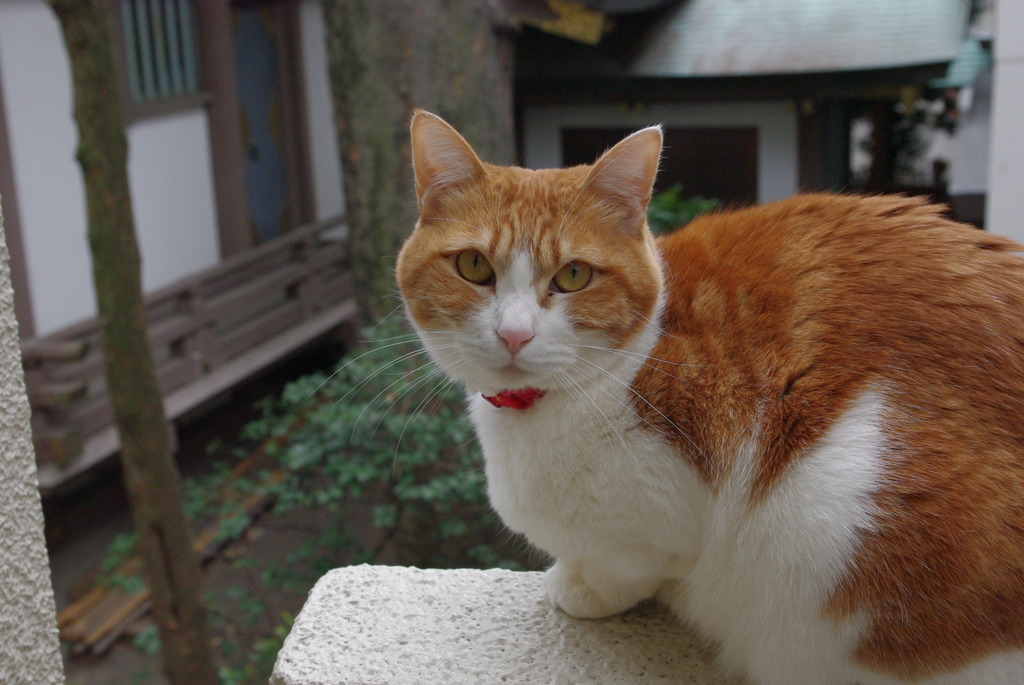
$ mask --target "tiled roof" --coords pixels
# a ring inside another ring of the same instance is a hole
[[[973,84],[979,73],[991,65],[991,55],[981,44],[978,40],[968,39],[962,42],[961,49],[956,59],[950,64],[945,77],[941,79],[935,79],[929,85],[935,88],[959,88]]]
[[[685,0],[669,12],[651,29],[639,55],[627,66],[627,73],[638,76],[680,77],[699,76],[727,76],[861,70],[911,66],[949,61],[956,57],[965,34],[970,0]]]

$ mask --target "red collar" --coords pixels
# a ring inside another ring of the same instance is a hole
[[[497,408],[507,407],[515,409],[527,409],[531,407],[536,399],[544,396],[545,391],[533,388],[525,388],[517,390],[504,390],[495,396],[491,396],[483,395],[483,398]]]

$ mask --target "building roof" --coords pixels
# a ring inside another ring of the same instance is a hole
[[[989,52],[977,39],[969,38],[964,40],[957,58],[950,64],[945,77],[931,81],[929,85],[934,88],[961,88],[973,85],[979,73],[991,66],[992,60]]]
[[[654,21],[637,56],[625,68],[633,76],[678,77],[737,76],[882,69],[948,62],[957,56],[965,34],[970,0],[684,0]]]

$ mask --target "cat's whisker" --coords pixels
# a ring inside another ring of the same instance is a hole
[[[408,334],[408,336],[397,336],[386,340],[396,341],[385,345],[377,345],[356,356],[351,358],[333,371],[312,391],[304,398],[303,402],[307,401],[315,395],[332,379],[347,368],[368,356],[399,345],[408,344],[415,342],[416,338],[415,334]]]
[[[625,411],[630,414],[641,423],[645,425],[649,428],[656,431],[657,427],[641,415],[620,396],[599,385],[594,385],[595,389],[601,392],[613,400]],[[574,381],[574,385],[583,391],[583,386]]]
[[[383,347],[378,343],[406,343],[419,345],[420,343],[416,333],[408,333],[387,338],[375,339],[377,340],[365,339],[360,341],[361,344],[365,344],[372,343],[377,345],[375,349],[379,350]]]
[[[393,359],[370,375],[351,387],[343,396],[336,401],[335,406],[347,399],[378,376],[386,372],[392,367],[397,366],[410,359],[428,353],[427,349],[418,346],[417,348],[398,357]],[[439,346],[431,349],[441,349],[449,346]],[[383,346],[386,347],[391,347],[395,345]]]
[[[394,406],[398,403],[417,392],[433,379],[444,375],[440,369],[431,366],[425,373],[413,381],[398,394],[398,396],[389,402],[389,406]],[[374,432],[378,429],[387,416],[386,411],[378,420],[374,427]],[[407,376],[420,371],[427,369],[427,364],[410,372]],[[422,399],[413,412],[413,414],[417,413],[422,402]]]
[[[427,370],[422,375],[411,382],[399,392],[397,396],[388,402],[389,407],[393,406],[418,390],[432,379],[444,373],[432,364],[427,363],[405,373],[377,394],[373,399],[366,403],[353,425],[353,431],[361,419],[364,413],[375,405],[383,407],[384,402],[379,402],[381,397],[387,398],[390,390],[395,386],[414,374]],[[386,411],[378,420],[371,433],[375,433],[387,415]]]
[[[430,401],[442,397],[457,381],[444,375],[439,369],[434,376],[439,375],[443,376],[443,380],[435,385],[431,390],[420,402],[407,419],[400,433],[396,442],[393,460],[393,477],[397,476],[398,456],[402,441],[410,423],[418,417],[423,412]]]
[[[686,368],[711,368],[713,365],[703,364],[690,364],[670,361],[645,354],[622,349],[576,343],[567,343],[566,346],[575,348],[590,349],[613,354],[636,360],[657,362],[665,365]],[[644,364],[657,371],[657,368],[648,364]]]
[[[665,330],[659,321],[653,320],[641,312],[634,309],[629,311],[631,314],[655,329],[658,333],[658,338],[666,338],[674,340],[683,340],[682,337],[672,334]]]
[[[624,450],[635,462],[636,456],[626,443],[620,431],[617,430],[614,424],[597,403],[575,379],[565,370],[559,370],[556,376],[577,390],[579,395],[584,398],[600,417],[608,428],[608,433],[613,435],[618,439]],[[618,400],[621,405],[622,400]]]
[[[668,425],[672,427],[679,435],[686,439],[702,459],[707,459],[691,436],[677,425],[663,412],[629,384],[624,382],[602,367],[584,358],[580,357],[579,359],[618,383],[643,402],[664,419]]]
[[[389,320],[393,315],[404,307],[404,301],[402,301],[400,293],[394,291],[391,296],[397,296],[399,300],[399,304],[386,314],[373,326],[371,330],[377,330]]]
[[[377,299],[381,301],[390,300],[398,301],[400,305],[403,304],[401,293],[397,289],[393,291],[384,295],[382,295]],[[394,259],[394,256],[388,256],[384,259]]]
[[[415,330],[409,330],[406,332],[384,338],[373,336],[359,340],[360,344],[372,344],[377,349],[381,349],[381,343],[390,343],[396,341],[406,341],[419,345],[420,343],[418,335]],[[379,329],[384,322],[383,320],[369,330],[372,332]]]
[[[403,373],[397,378],[386,386],[370,399],[364,403],[360,412],[353,423],[353,435],[363,416],[377,405],[380,398],[388,396],[392,389],[410,376],[431,367],[429,362],[414,369]],[[410,390],[407,388],[398,394],[399,401]],[[382,372],[374,373],[372,378],[379,376]],[[348,394],[352,394],[353,390],[350,390]],[[390,404],[394,405],[394,400]]]
[[[672,362],[625,350],[597,346],[593,346],[578,344],[566,344],[570,347],[588,349],[592,349],[611,354],[617,355],[630,360],[641,362],[641,365],[650,369],[658,373],[678,381],[686,382],[686,379],[676,375],[650,362],[658,362],[666,365],[684,368],[710,368],[712,365],[694,365]]]

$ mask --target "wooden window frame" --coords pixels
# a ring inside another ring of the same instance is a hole
[[[122,115],[126,124],[171,113],[190,110],[209,105],[212,95],[205,87],[205,81],[201,61],[202,54],[199,31],[199,18],[197,8],[193,7],[192,18],[192,29],[195,58],[195,77],[198,83],[196,89],[189,92],[137,103],[134,99],[126,51],[127,47],[122,8],[126,0],[109,0],[114,47],[115,65],[120,87],[122,106]]]

